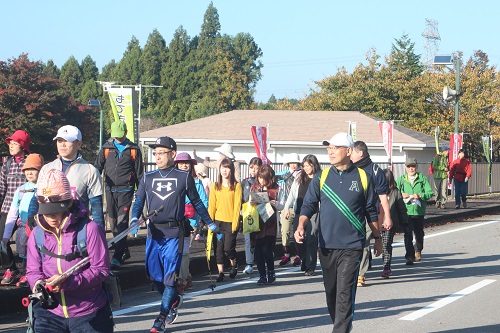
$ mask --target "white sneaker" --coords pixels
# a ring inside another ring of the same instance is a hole
[[[253,266],[251,265],[247,265],[243,271],[244,273],[249,275],[253,273]]]

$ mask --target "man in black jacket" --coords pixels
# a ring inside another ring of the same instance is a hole
[[[96,168],[102,173],[104,173],[107,215],[110,228],[115,236],[128,228],[129,222],[129,213],[135,189],[139,179],[143,177],[143,163],[141,150],[138,145],[126,138],[127,130],[126,125],[122,120],[117,120],[111,124],[111,137],[114,139],[105,143],[98,154],[95,164]],[[127,239],[126,237],[116,243],[114,253],[111,262],[111,269],[118,269],[123,261],[130,258],[130,253],[127,246]]]

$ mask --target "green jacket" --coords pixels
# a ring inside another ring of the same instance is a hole
[[[401,193],[412,194],[419,194],[421,197],[420,202],[420,206],[416,204],[412,204],[411,202],[406,203],[407,212],[409,216],[421,216],[425,215],[427,202],[434,194],[434,193],[426,177],[420,173],[416,173],[416,178],[412,187],[407,174],[406,174],[397,179],[396,183]]]
[[[432,162],[432,169],[434,170],[434,174],[433,175],[434,179],[443,179],[448,178],[447,171],[449,170],[448,167],[448,156],[446,156],[442,153],[438,153],[434,158]]]

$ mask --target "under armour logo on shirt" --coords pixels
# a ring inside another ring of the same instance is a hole
[[[164,186],[162,182],[158,182],[156,186],[157,186],[156,191],[160,192],[161,190],[162,192],[162,189],[166,188],[166,191],[169,192],[172,190],[172,184],[173,183],[169,182],[165,185]]]

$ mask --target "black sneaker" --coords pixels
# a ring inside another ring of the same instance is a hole
[[[302,260],[301,267],[301,271],[305,272],[307,270],[306,268],[306,264],[305,260]]]
[[[231,268],[229,276],[232,280],[233,279],[236,277],[237,273],[237,267],[236,265],[232,267]]]
[[[275,274],[274,270],[272,271],[268,271],[267,282],[269,284],[273,284],[275,282],[276,278],[275,279]]]
[[[314,270],[308,269],[307,269],[304,274],[306,276],[314,276]]]
[[[218,277],[216,278],[216,282],[223,282],[224,280],[224,273],[219,273]]]
[[[267,278],[264,276],[260,276],[260,278],[257,283],[259,285],[263,285],[267,284]]]
[[[414,263],[414,259],[410,258],[411,259],[407,259],[406,264],[407,265],[413,265]]]
[[[130,252],[128,248],[127,247],[124,251],[124,252],[122,256],[121,261],[122,263],[131,258],[131,256]]]
[[[158,316],[154,323],[152,329],[151,327],[150,333],[160,333],[165,332],[165,317],[161,315],[159,316]]]

